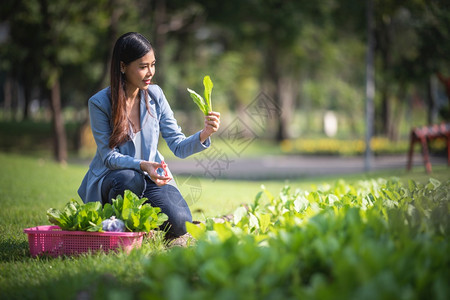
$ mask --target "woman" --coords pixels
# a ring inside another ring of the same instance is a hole
[[[204,128],[190,137],[184,135],[174,118],[173,113],[160,87],[151,83],[155,70],[155,54],[148,40],[139,33],[128,33],[121,36],[115,43],[111,64],[111,85],[91,97],[88,104],[92,132],[97,145],[97,151],[82,182],[78,192],[84,202],[101,201],[104,205],[128,189],[141,197],[146,197],[152,206],[161,208],[162,212],[168,215],[168,237],[177,237],[186,234],[185,221],[191,222],[192,218],[188,205],[174,184],[168,183],[172,179],[170,172],[165,173],[162,164],[163,158],[157,150],[158,138],[160,133],[176,156],[183,158],[209,147],[211,135],[218,130],[220,122],[220,113],[211,112],[205,117]]]

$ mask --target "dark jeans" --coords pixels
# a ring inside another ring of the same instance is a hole
[[[189,208],[185,200],[178,189],[174,186],[170,184],[162,186],[158,186],[147,176],[145,176],[138,172],[130,169],[124,169],[122,170],[114,170],[105,177],[102,184],[102,200],[103,204],[108,203],[119,195],[123,195],[125,190],[130,190],[140,197],[146,197],[149,203],[154,207],[160,207],[163,213],[168,216],[168,221],[159,228],[163,230],[168,230],[166,236],[169,238],[181,236],[186,233],[185,221],[192,222],[192,216]]]

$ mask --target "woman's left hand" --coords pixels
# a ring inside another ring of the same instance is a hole
[[[202,143],[209,137],[214,133],[217,132],[220,126],[220,114],[219,112],[215,112],[211,111],[206,117],[205,115],[205,123],[204,121],[205,126],[203,130],[201,131],[200,135],[200,139]]]
[[[168,183],[172,178],[167,174],[166,169],[167,165],[166,164],[162,162],[161,164],[156,162],[144,161],[140,161],[140,166],[141,170],[147,172],[153,182],[158,186],[162,186]],[[157,171],[160,167],[161,168],[165,170],[165,172],[164,176],[158,174]]]

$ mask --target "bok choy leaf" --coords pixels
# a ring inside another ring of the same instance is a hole
[[[211,96],[213,85],[213,84],[209,76],[205,76],[203,80],[204,90],[204,98],[200,95],[191,89],[187,88],[187,90],[193,100],[197,105],[203,113],[204,115],[208,115],[209,112],[212,111]]]

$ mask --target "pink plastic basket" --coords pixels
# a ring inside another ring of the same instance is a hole
[[[144,232],[95,232],[73,231],[64,231],[58,226],[45,225],[24,229],[24,232],[28,234],[30,253],[32,256],[43,255],[55,256],[64,255],[73,255],[91,251],[92,252],[101,250],[107,252],[121,247],[128,253],[131,249],[141,247],[144,234]]]

